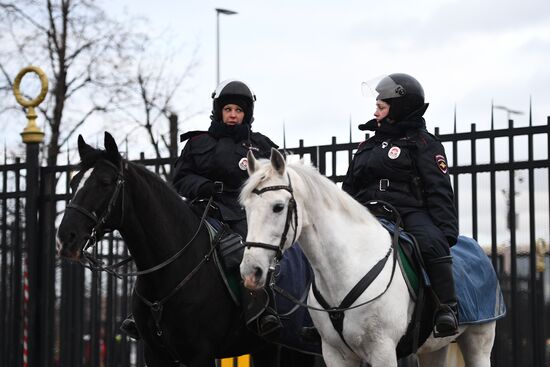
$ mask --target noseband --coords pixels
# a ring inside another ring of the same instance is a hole
[[[115,206],[120,195],[122,192],[121,216],[120,221],[121,224],[124,219],[124,181],[122,161],[119,167],[109,161],[105,160],[103,162],[115,169],[117,173],[116,184],[114,191],[109,200],[107,207],[99,217],[94,213],[79,205],[72,202],[69,203],[66,208],[75,210],[91,220],[95,224],[86,242],[82,248],[82,252],[83,256],[93,263],[95,259],[86,250],[91,247],[94,247],[97,243],[99,235],[97,235],[103,231],[112,231],[108,228],[104,228],[105,224],[111,216],[114,206]]]
[[[296,239],[298,222],[298,215],[296,203],[293,192],[290,176],[287,174],[289,185],[278,185],[265,187],[261,189],[255,189],[251,192],[259,196],[264,193],[270,191],[287,190],[291,195],[288,205],[287,214],[285,224],[279,245],[278,246],[260,242],[244,242],[244,245],[248,248],[254,247],[263,248],[276,252],[275,261],[277,264],[282,257],[283,248],[291,225],[293,223],[294,231],[293,238],[291,243],[294,243]]]

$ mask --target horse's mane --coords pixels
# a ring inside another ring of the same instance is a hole
[[[178,207],[184,207],[189,208],[185,201],[170,183],[164,180],[158,175],[151,171],[141,164],[128,161],[124,161],[128,164],[128,167],[132,167],[139,175],[139,176],[146,184],[150,191],[142,194],[155,198],[155,201],[158,201],[162,203],[167,203],[164,205],[175,205]]]
[[[293,170],[297,175],[301,177],[305,185],[308,199],[308,203],[318,201],[320,196],[321,199],[329,209],[338,210],[348,213],[353,218],[364,218],[365,214],[368,210],[362,205],[341,189],[332,181],[325,176],[319,173],[315,167],[302,163],[292,163],[287,165],[287,169]]]
[[[328,178],[318,172],[316,168],[301,161],[298,163],[286,163],[286,169],[294,173],[300,177],[304,183],[305,193],[306,197],[304,199],[305,202],[317,202],[320,200],[331,210],[341,211],[348,214],[353,218],[365,218],[365,214],[369,213],[367,209],[355,200]],[[260,168],[250,177],[242,189],[241,194],[241,201],[251,195],[253,190],[268,176],[275,174],[269,160],[264,159],[260,159],[259,164]]]
[[[136,171],[140,172],[140,176],[146,181],[155,193],[161,193],[167,196],[173,196],[175,195],[179,197],[179,195],[173,187],[159,176],[142,165],[137,163],[126,161],[129,166],[133,167]]]
[[[168,203],[178,203],[178,205],[182,203],[181,197],[172,186],[158,175],[139,163],[136,163],[123,159],[122,164],[127,167],[133,169],[146,184],[146,186],[150,188],[151,193],[144,193],[144,198],[148,195],[154,195],[155,199]],[[93,167],[98,160],[107,160],[112,162],[112,159],[105,150],[95,150],[84,156],[79,164],[82,170],[86,170]]]

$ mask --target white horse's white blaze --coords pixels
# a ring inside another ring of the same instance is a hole
[[[367,210],[329,180],[310,167],[299,164],[285,166],[284,160],[277,151],[273,150],[271,160],[257,161],[249,154],[249,178],[241,193],[241,202],[246,208],[248,224],[247,242],[265,243],[277,246],[281,241],[291,194],[285,190],[264,191],[259,195],[252,190],[275,186],[288,186],[290,177],[298,214],[297,238],[314,271],[316,285],[328,303],[336,307],[362,277],[386,254],[391,245],[391,239],[388,233]],[[323,356],[328,367],[359,366],[361,361],[367,362],[373,367],[397,366],[395,351],[396,345],[406,331],[414,306],[401,272],[397,269],[391,284],[384,295],[371,303],[345,312],[343,335],[352,350],[345,345],[331,323],[327,313],[310,310],[311,316],[322,337],[323,345]],[[444,353],[437,352],[456,339],[464,352],[471,353],[465,357],[468,366],[489,366],[495,326],[495,321],[486,324],[461,327],[459,336],[442,339],[429,339],[419,351],[423,366],[445,366]],[[274,251],[262,248],[252,247],[245,250],[240,270],[246,286],[255,289],[265,285],[268,269],[275,255]],[[354,304],[359,304],[372,299],[383,293],[390,281],[393,258],[391,254],[382,272],[365,291]],[[290,246],[295,231],[291,226],[282,250]],[[315,307],[321,307],[311,292],[307,303]],[[285,208],[280,211],[274,209],[282,204]],[[472,351],[477,344],[480,350]]]

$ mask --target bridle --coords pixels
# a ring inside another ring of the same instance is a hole
[[[283,255],[283,249],[286,242],[289,229],[293,225],[294,232],[291,244],[295,242],[297,234],[298,220],[298,215],[296,202],[294,196],[292,185],[288,172],[287,174],[289,185],[276,185],[252,190],[253,193],[259,196],[266,192],[284,190],[288,191],[291,195],[288,205],[287,214],[284,227],[279,244],[278,246],[261,242],[251,242],[245,241],[244,244],[248,249],[254,247],[267,249],[275,252],[274,264],[270,268],[270,272],[274,271],[276,266],[279,262]]]
[[[74,209],[88,218],[95,224],[87,238],[88,238],[81,250],[82,257],[79,259],[81,265],[93,271],[104,271],[118,278],[144,275],[149,274],[164,268],[178,259],[197,237],[206,220],[207,215],[213,198],[211,197],[202,216],[199,224],[195,232],[189,241],[177,252],[169,258],[156,265],[144,270],[132,272],[120,273],[116,269],[132,261],[133,257],[131,256],[117,263],[111,265],[105,266],[103,262],[97,258],[97,243],[103,233],[111,232],[113,228],[104,228],[105,224],[110,218],[120,195],[121,197],[121,214],[119,224],[122,224],[124,219],[124,187],[125,181],[122,159],[119,167],[107,160],[103,160],[106,163],[117,171],[117,177],[115,189],[104,212],[99,217],[94,213],[79,205],[75,204],[71,201],[67,206],[68,209]],[[187,277],[184,282],[176,287],[176,291],[188,281]],[[204,258],[209,259],[213,250],[211,248],[209,254]],[[87,251],[89,248],[93,248],[94,253]],[[201,261],[197,267],[201,266],[204,263]],[[196,272],[195,268],[192,273]]]
[[[80,261],[82,265],[93,270],[92,268],[101,267],[100,262],[94,255],[87,251],[91,247],[95,249],[101,233],[110,232],[112,229],[104,227],[108,220],[109,220],[120,195],[122,194],[121,213],[119,223],[123,223],[124,217],[124,187],[123,164],[121,159],[119,167],[107,160],[102,161],[116,170],[117,174],[116,181],[116,185],[107,206],[103,212],[99,217],[93,212],[71,201],[66,208],[75,210],[91,220],[95,224],[87,238],[87,240],[83,246],[81,252],[83,257]]]

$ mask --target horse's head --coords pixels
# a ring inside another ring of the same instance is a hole
[[[246,247],[240,269],[246,288],[257,289],[264,287],[268,277],[268,271],[273,269],[285,250],[290,247],[299,235],[301,219],[295,197],[295,190],[291,182],[284,157],[277,150],[272,148],[270,160],[259,161],[254,158],[253,154],[249,151],[248,156],[248,171],[250,176],[241,193],[241,202],[246,209],[248,225],[248,231]]]
[[[122,204],[124,182],[123,177],[122,159],[117,146],[112,136],[106,132],[104,143],[106,150],[95,149],[86,143],[80,135],[78,139],[78,148],[81,160],[80,170],[71,181],[72,198],[65,211],[57,232],[57,247],[59,255],[74,260],[79,260],[86,247],[94,246],[104,233],[117,227],[121,222],[123,213]]]

